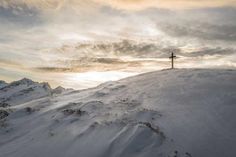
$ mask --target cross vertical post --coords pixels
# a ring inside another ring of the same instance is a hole
[[[170,57],[169,57],[171,60],[171,65],[172,63],[171,69],[174,69],[174,60],[176,57],[173,52],[172,52]]]

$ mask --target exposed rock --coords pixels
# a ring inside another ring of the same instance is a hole
[[[26,107],[25,110],[26,112],[30,114],[34,112],[35,110],[34,109],[30,107]]]
[[[165,138],[165,136],[163,132],[161,131],[160,131],[159,127],[154,127],[151,123],[147,122],[140,122],[138,123],[144,125],[149,128],[154,132],[161,135],[161,136]]]
[[[56,87],[58,88],[53,89],[52,93],[55,94],[60,94],[66,90],[66,89],[60,86]]]
[[[9,113],[8,112],[4,110],[0,110],[0,120],[5,118],[9,116]]]
[[[62,111],[65,115],[70,115],[74,114],[80,116],[84,114],[85,113],[87,112],[80,110],[82,109],[66,109]]]
[[[10,107],[10,105],[8,103],[4,102],[0,102],[0,107],[7,108],[5,107]]]

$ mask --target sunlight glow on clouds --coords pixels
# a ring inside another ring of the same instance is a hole
[[[120,79],[138,74],[138,73],[121,72],[117,71],[98,72],[94,71],[90,72],[80,73],[75,73],[65,74],[64,80],[63,84],[68,87],[80,89],[78,88],[88,88],[96,86],[109,80],[110,81],[116,81]],[[76,85],[75,83],[76,81]]]

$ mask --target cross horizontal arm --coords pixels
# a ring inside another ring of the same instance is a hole
[[[169,59],[176,58],[176,56],[172,56],[168,58],[171,58]]]

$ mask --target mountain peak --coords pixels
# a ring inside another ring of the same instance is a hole
[[[35,83],[37,83],[27,78],[23,78],[23,79],[16,81],[10,83],[9,86],[13,86],[26,85],[31,85]]]
[[[36,83],[30,79],[26,78],[22,78],[24,79],[19,80],[19,82],[26,83],[31,83],[29,84]]]

